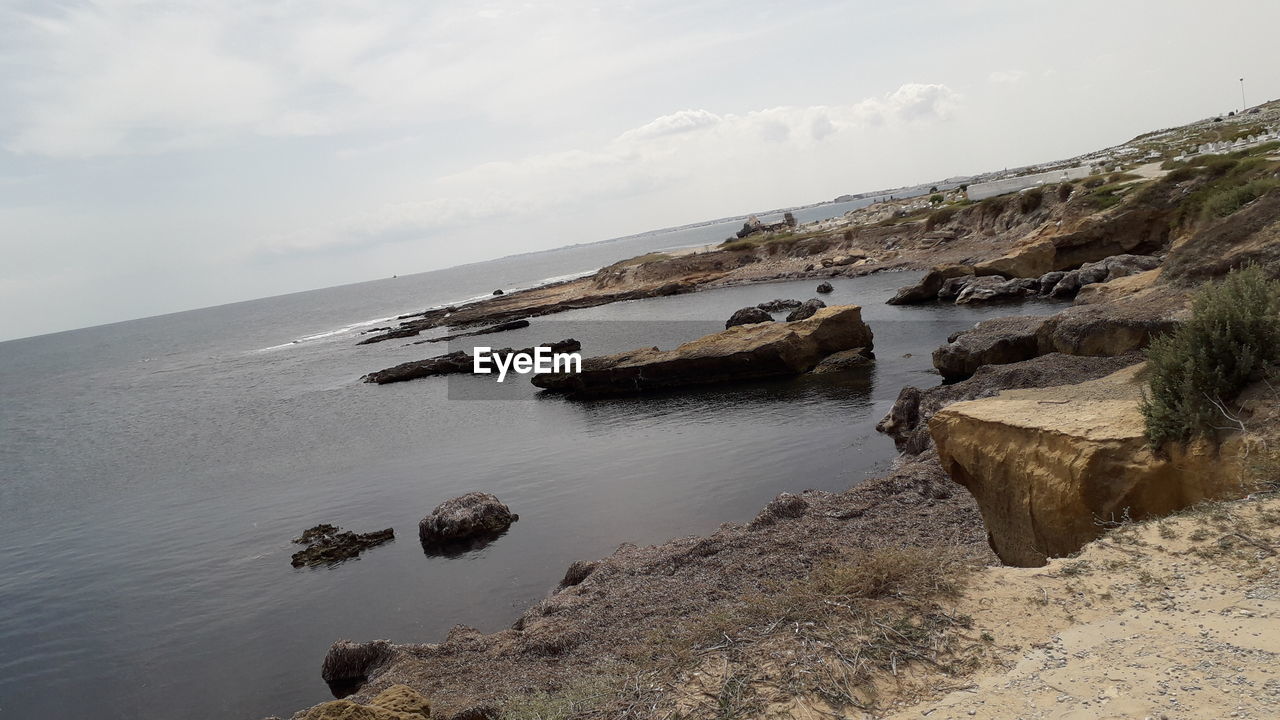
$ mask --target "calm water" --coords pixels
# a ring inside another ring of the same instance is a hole
[[[651,250],[720,240],[731,224],[650,235],[440,271],[172,315],[0,344],[0,696],[0,718],[255,718],[291,712],[329,697],[318,670],[327,645],[339,638],[437,642],[454,623],[499,630],[553,588],[570,561],[607,555],[621,542],[647,543],[712,531],[723,521],[746,521],[777,492],[810,488],[843,490],[892,459],[892,443],[872,430],[903,384],[933,384],[928,353],[951,332],[989,316],[1049,308],[896,308],[882,304],[894,288],[913,279],[903,274],[839,281],[828,303],[861,303],[876,335],[877,365],[862,374],[761,383],[652,398],[583,403],[539,396],[522,384],[517,402],[448,400],[443,379],[377,387],[357,382],[365,372],[444,351],[440,346],[354,345],[359,330],[383,318],[593,267]],[[503,345],[577,337],[588,355],[675,342],[717,329],[736,308],[777,297],[811,297],[814,281],[737,288],[595,308],[543,319],[494,343]],[[426,556],[416,541],[416,522],[442,500],[474,489],[493,491],[522,516],[506,537],[456,559]],[[319,521],[361,531],[394,526],[399,539],[335,569],[292,569],[290,538]]]

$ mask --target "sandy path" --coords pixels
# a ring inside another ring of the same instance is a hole
[[[1122,529],[1088,547],[1078,558],[1058,560],[1041,569],[993,568],[984,571],[959,609],[974,616],[977,631],[989,633],[997,645],[1008,650],[1006,666],[974,679],[974,686],[888,716],[894,718],[1050,718],[1054,719],[1149,718],[1280,718],[1280,499],[1272,499],[1232,503],[1149,524]]]

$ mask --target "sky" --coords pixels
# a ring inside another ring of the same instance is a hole
[[[613,3],[396,0],[0,0],[0,340],[443,267],[905,184],[1065,158],[1240,107],[1240,76],[1250,105],[1280,97],[1280,64],[1274,51],[1280,4],[1271,1],[1105,0],[651,1]]]

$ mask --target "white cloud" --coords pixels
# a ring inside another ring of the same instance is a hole
[[[922,125],[947,121],[960,105],[960,96],[942,84],[907,84],[888,94],[847,105],[767,108],[742,114],[719,114],[703,109],[680,110],[627,131],[600,147],[539,154],[516,160],[488,162],[434,180],[421,191],[430,199],[393,203],[331,223],[325,229],[268,238],[261,247],[270,254],[321,251],[421,238],[436,232],[491,219],[553,214],[559,209],[608,200],[621,201],[658,190],[677,195],[689,188],[726,180],[738,184],[745,178],[758,178],[764,187],[772,187],[778,178],[774,167],[783,167],[799,158],[814,160],[871,152],[872,135],[913,133]]]

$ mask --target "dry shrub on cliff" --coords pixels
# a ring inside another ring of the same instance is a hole
[[[1033,211],[1039,208],[1043,201],[1043,192],[1041,188],[1032,188],[1021,192],[1019,202],[1020,211],[1025,214]]]
[[[932,230],[937,227],[944,225],[954,217],[957,211],[956,207],[944,207],[930,213],[926,220],[925,227],[926,231]]]
[[[1169,441],[1184,441],[1196,435],[1211,435],[1217,430],[1235,427],[1228,414],[1228,406],[1246,385],[1262,378],[1280,363],[1280,281],[1271,281],[1256,265],[1231,273],[1221,282],[1205,286],[1194,296],[1191,318],[1174,333],[1154,339],[1148,351],[1149,385],[1142,404],[1148,438],[1154,447]]]

